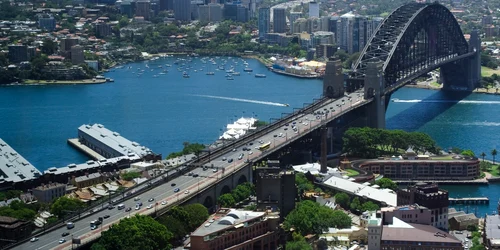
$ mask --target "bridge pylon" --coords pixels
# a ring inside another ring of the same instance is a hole
[[[342,73],[342,65],[340,60],[336,58],[332,57],[328,61],[326,65],[324,78],[323,79],[323,96],[330,98],[338,98],[344,96],[345,92],[344,83],[344,77]]]
[[[385,127],[386,96],[385,93],[385,84],[383,71],[381,63],[367,63],[366,74],[364,78],[364,99],[374,99],[367,107],[366,115],[367,121],[367,125],[368,127],[384,129]]]

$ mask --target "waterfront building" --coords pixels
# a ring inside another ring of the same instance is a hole
[[[227,130],[218,138],[221,140],[233,140],[238,139],[242,136],[246,134],[249,130],[253,130],[257,128],[253,127],[256,121],[257,123],[257,119],[253,118],[248,118],[242,117],[238,119],[238,120],[231,124],[228,124],[226,127]]]
[[[284,8],[274,8],[273,11],[273,32],[276,33],[285,33],[286,31],[286,9]]]
[[[384,207],[380,209],[381,214],[382,222],[385,225],[393,224],[394,218],[398,218],[402,221],[409,223],[413,223],[427,225],[432,225],[432,219],[431,221],[432,215],[431,210],[425,207],[421,206],[417,204],[408,205],[393,207]]]
[[[151,2],[148,0],[139,0],[135,2],[135,15],[137,16],[141,16],[146,20],[150,20],[151,16]]]
[[[50,32],[55,30],[56,26],[56,22],[55,18],[51,15],[43,15],[39,17],[38,21],[40,29],[45,30]]]
[[[473,180],[480,176],[480,161],[476,158],[471,158],[457,157],[451,160],[430,157],[426,155],[419,155],[413,158],[407,154],[404,157],[388,158],[367,161],[362,163],[358,167],[364,170],[369,171],[375,174],[380,174],[395,180]]]
[[[67,36],[67,37],[61,39],[60,44],[61,52],[65,53],[70,51],[72,47],[78,44],[78,38],[76,37],[71,37]]]
[[[294,171],[281,170],[279,167],[266,167],[264,168],[256,168],[256,185],[257,207],[263,210],[271,209],[275,211],[279,209],[281,218],[284,219],[295,207],[295,200],[297,196],[297,190],[295,184],[295,175]]]
[[[199,20],[203,22],[218,22],[222,20],[222,6],[219,4],[214,3],[210,3],[207,5],[203,5],[199,6]]]
[[[494,250],[500,249],[500,202],[499,200],[497,207],[497,214],[491,215],[486,215],[484,222],[483,243],[483,245],[487,247],[487,249],[496,249]]]
[[[175,5],[173,6],[174,12],[174,16],[175,20],[180,21],[191,21],[191,0],[174,0],[173,4]]]
[[[279,216],[268,212],[259,212],[222,208],[209,217],[207,221],[190,234],[190,243],[183,248],[187,249],[191,249],[195,250],[200,249],[208,250],[225,249],[231,250],[244,249],[278,249],[280,235],[279,232]]]
[[[97,72],[99,71],[99,61],[97,60],[85,60],[85,62],[89,67],[93,69]]]
[[[34,222],[21,220],[11,217],[4,216],[0,216],[0,232],[1,238],[0,243],[0,247],[4,247],[12,243],[12,242],[16,242],[26,238],[30,236],[34,228]]]
[[[0,138],[0,190],[7,188],[12,187],[20,188],[25,185],[29,185],[29,183],[36,182],[39,177],[41,176],[41,172],[37,169],[29,162],[25,158],[19,154],[4,141]]]
[[[137,142],[133,142],[125,138],[118,133],[110,130],[99,124],[95,124],[93,125],[81,125],[78,129],[78,136],[79,142],[85,145],[95,151],[99,154],[107,158],[113,158],[121,156],[132,156],[136,155],[143,158],[153,154],[149,148],[142,146]]]
[[[340,25],[341,25],[339,16],[334,16],[329,18],[328,31],[333,32],[335,35],[335,44],[337,44],[338,45],[340,41]]]
[[[467,214],[463,211],[455,212],[451,212],[456,210],[452,208],[449,209],[448,217],[449,229],[452,230],[466,230],[470,226],[478,226],[479,224],[479,220],[474,213],[469,213]]]
[[[277,44],[277,45],[286,47],[288,45],[292,38],[291,36],[288,36],[284,33],[268,33],[266,36],[266,41],[270,44]]]
[[[290,33],[296,33],[295,30],[294,25],[296,20],[300,18],[301,18],[302,14],[301,12],[290,12],[289,22],[290,24]],[[296,32],[299,33],[301,32]]]
[[[81,64],[85,62],[84,57],[84,52],[83,47],[79,45],[76,45],[71,47],[71,60],[72,64],[76,65]]]
[[[48,184],[43,184],[33,189],[32,192],[33,196],[35,196],[38,202],[47,203],[51,203],[53,200],[65,195],[66,193],[66,189],[67,185],[62,183],[50,183]]]
[[[86,76],[84,71],[83,71],[82,67],[78,66],[66,67],[63,62],[59,61],[50,61],[44,66],[43,71],[51,76],[52,78],[60,80],[70,80],[85,79]]]
[[[437,184],[429,184],[421,182],[407,188],[399,189],[397,192],[397,206],[417,204],[426,207],[431,210],[432,217],[431,218],[431,225],[447,232],[448,228],[448,208],[449,200],[448,191],[439,189]]]
[[[309,2],[309,17],[314,17],[319,18],[319,10],[320,10],[319,6],[319,2]]]
[[[259,35],[259,39],[261,40],[265,39],[266,35],[270,32],[270,8],[259,8],[258,25]]]
[[[28,54],[28,46],[20,44],[16,44],[12,45],[9,45],[8,48],[8,54],[9,62],[12,63],[18,63],[26,61],[29,61]]]
[[[80,189],[86,187],[93,186],[104,182],[108,179],[107,178],[106,176],[98,172],[90,174],[83,175],[75,178],[74,178],[73,182],[74,186],[75,186]]]
[[[111,35],[111,28],[110,24],[102,22],[97,22],[95,26],[96,32],[96,37],[101,38],[103,38]]]

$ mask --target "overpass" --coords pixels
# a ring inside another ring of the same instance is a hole
[[[320,139],[323,166],[328,148],[333,151],[333,137],[339,138],[343,130],[350,126],[368,126],[380,128],[385,127],[385,109],[392,93],[409,82],[426,73],[439,67],[446,88],[470,90],[478,85],[480,70],[480,42],[476,32],[471,34],[470,45],[466,41],[453,15],[442,5],[410,3],[393,11],[377,28],[354,66],[350,78],[345,82],[340,61],[331,59],[327,63],[323,91],[324,97],[307,106],[233,142],[209,151],[179,169],[176,175],[166,175],[159,177],[154,185],[139,196],[144,204],[142,208],[128,212],[104,209],[87,215],[82,219],[74,220],[75,229],[60,228],[39,236],[39,241],[19,244],[13,249],[71,249],[70,241],[60,244],[58,242],[62,233],[69,232],[73,238],[79,238],[84,244],[98,239],[102,231],[122,219],[135,214],[161,215],[173,206],[186,202],[198,202],[212,208],[220,195],[228,192],[238,184],[252,179],[252,164],[280,151],[289,149],[292,144],[308,144],[302,139],[315,137]],[[105,215],[111,216],[97,230],[90,230],[89,222]],[[127,207],[135,207],[134,195],[125,195],[122,202]],[[254,148],[260,146],[260,140],[264,143],[270,142],[270,147],[262,152]],[[243,146],[251,149],[243,152]],[[147,202],[149,198],[154,198],[154,202]],[[290,128],[296,126],[296,131]],[[145,208],[150,204],[151,208]]]

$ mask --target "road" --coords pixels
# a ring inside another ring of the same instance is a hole
[[[64,227],[40,236],[37,242],[27,242],[12,249],[26,250],[41,249],[71,249],[71,237],[80,238],[84,242],[92,240],[100,235],[101,230],[106,230],[112,223],[118,223],[120,219],[137,214],[150,214],[157,208],[168,206],[178,200],[195,194],[198,190],[213,184],[220,178],[245,165],[245,161],[257,159],[265,152],[256,149],[262,144],[271,142],[269,151],[284,144],[289,140],[293,140],[299,138],[301,134],[310,130],[321,124],[325,118],[335,115],[349,108],[362,104],[363,97],[362,90],[339,99],[327,101],[323,106],[312,114],[297,114],[292,117],[289,124],[275,128],[275,130],[252,140],[252,145],[246,144],[250,151],[243,151],[242,147],[233,149],[221,156],[212,159],[204,166],[211,166],[207,169],[197,168],[190,173],[176,178],[166,183],[152,189],[140,195],[140,200],[143,204],[141,209],[135,211],[135,206],[138,201],[134,201],[134,194],[125,197],[123,201],[114,205],[122,204],[133,209],[129,212],[115,208],[111,210],[106,209],[96,212],[90,216],[74,222],[75,227],[69,230]],[[90,222],[106,215],[110,215],[97,230],[90,230]],[[61,244],[58,243],[65,231],[71,234],[65,237],[67,241]],[[153,208],[147,209],[148,204],[153,204]],[[161,205],[161,201],[167,201],[167,205]],[[174,192],[174,188],[180,188],[179,192]],[[149,198],[154,198],[154,202],[148,202]],[[292,126],[297,128],[295,132]],[[184,193],[189,190],[188,194]]]

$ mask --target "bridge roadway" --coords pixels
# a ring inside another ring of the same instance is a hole
[[[251,152],[240,150],[244,144],[237,148],[225,150],[228,152],[212,155],[211,161],[203,165],[215,167],[217,171],[210,169],[195,168],[190,172],[200,175],[197,177],[182,175],[139,195],[140,201],[134,201],[135,195],[128,196],[120,203],[133,209],[128,212],[115,208],[111,210],[105,209],[79,220],[74,220],[75,227],[69,230],[65,227],[57,229],[40,236],[37,242],[26,242],[13,248],[22,250],[47,249],[71,249],[71,237],[80,238],[83,244],[100,237],[101,231],[107,230],[111,224],[118,223],[121,219],[138,214],[148,215],[153,213],[157,210],[164,210],[168,207],[181,203],[195,196],[198,191],[209,187],[225,176],[246,165],[245,160],[258,160],[291,141],[298,139],[302,135],[319,127],[323,123],[348,112],[353,109],[368,103],[372,100],[364,100],[362,89],[347,96],[333,100],[326,100],[318,107],[310,112],[298,112],[288,118],[284,123],[280,123],[271,130],[263,135],[256,134],[252,141]],[[90,221],[109,215],[109,218],[105,219],[98,229],[90,230]],[[261,145],[259,141],[266,143],[271,142],[270,149],[264,152],[254,149]],[[143,206],[139,210],[135,210],[136,202],[142,202]],[[294,122],[298,129],[297,134],[292,130],[291,126]],[[320,111],[324,112],[328,110],[328,115],[320,115],[314,114]],[[62,237],[64,232],[70,232],[70,236]],[[67,239],[63,244],[58,243],[61,238]],[[244,157],[239,160],[238,156],[243,153]],[[180,192],[175,192],[174,188],[179,188]],[[154,198],[154,202],[149,202],[149,198]],[[290,126],[280,125],[287,122]],[[166,201],[167,205],[162,205],[162,201]],[[227,161],[233,159],[232,164]],[[146,208],[151,204],[152,208]]]

